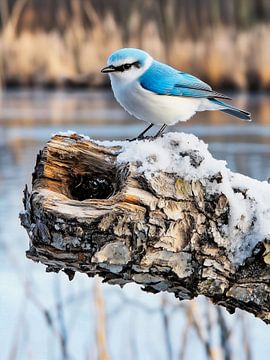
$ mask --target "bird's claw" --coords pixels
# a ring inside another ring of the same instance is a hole
[[[153,136],[139,136],[131,139],[126,139],[126,141],[132,142],[138,140],[152,140],[156,138]]]

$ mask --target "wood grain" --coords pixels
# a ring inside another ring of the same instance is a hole
[[[68,136],[55,135],[47,144],[38,156],[33,176],[33,181],[31,194],[26,187],[24,194],[24,210],[20,215],[22,224],[29,234],[30,242],[27,257],[35,261],[39,261],[47,266],[47,271],[64,271],[71,280],[77,270],[91,276],[100,275],[105,282],[122,286],[129,282],[135,282],[142,285],[145,291],[154,292],[166,291],[174,293],[178,299],[191,299],[201,294],[207,296],[215,303],[226,307],[229,312],[234,312],[238,308],[248,311],[268,323],[270,322],[270,267],[268,259],[269,245],[267,240],[259,242],[252,251],[252,255],[241,266],[237,266],[230,260],[225,248],[219,245],[223,235],[222,226],[228,222],[230,207],[228,200],[224,194],[209,195],[200,181],[186,181],[180,177],[170,173],[159,173],[147,179],[138,169],[138,164],[132,163],[118,165],[117,157],[121,151],[121,146],[105,147],[75,134]],[[194,161],[194,153],[184,155]]]

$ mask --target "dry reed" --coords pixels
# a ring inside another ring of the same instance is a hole
[[[178,20],[172,17],[172,12],[177,10],[175,2],[170,1],[171,6],[166,8],[161,2],[154,3],[150,1],[146,2],[144,15],[138,11],[138,7],[129,10],[129,14],[122,14],[121,22],[110,9],[101,13],[95,1],[82,1],[72,2],[67,25],[60,32],[60,25],[54,26],[50,30],[39,27],[34,30],[21,24],[26,16],[29,0],[17,0],[8,15],[3,0],[1,9],[2,19],[2,29],[0,35],[0,79],[3,84],[64,84],[68,82],[91,85],[103,85],[108,80],[98,72],[104,64],[108,55],[114,50],[124,46],[141,47],[162,61],[167,61],[173,66],[195,74],[210,82],[215,87],[234,87],[239,89],[270,88],[270,44],[269,40],[270,30],[270,23],[264,22],[257,23],[250,27],[239,28],[232,24],[225,24],[221,22],[210,24],[205,21],[201,30],[197,29],[196,36],[192,36],[194,28],[188,37],[186,29],[189,25],[183,17],[183,8]],[[59,9],[56,16],[59,25],[67,17],[67,13],[63,14]],[[151,9],[156,9],[156,4],[160,5],[159,12],[156,11],[155,17],[151,16]],[[187,13],[190,17],[196,13]],[[196,23],[197,19],[188,21]],[[127,15],[127,21],[122,20]]]
[[[2,29],[0,35],[0,83],[5,84],[60,84],[70,82],[75,84],[102,85],[107,81],[99,72],[111,51],[124,46],[140,47],[148,51],[154,56],[161,60],[168,61],[171,65],[194,74],[208,81],[215,87],[225,86],[243,89],[252,88],[270,88],[270,48],[269,43],[270,23],[259,23],[247,28],[240,28],[230,24],[204,24],[199,36],[187,36],[186,25],[180,22],[177,27],[169,10],[173,11],[173,7],[162,8],[156,18],[147,16],[148,12],[154,8],[152,2],[147,2],[141,14],[136,7],[131,11],[125,24],[114,16],[113,12],[108,10],[101,15],[94,1],[83,1],[73,2],[69,14],[58,12],[58,23],[63,17],[68,23],[61,32],[56,26],[47,31],[41,27],[35,30],[19,26],[25,16],[29,0],[17,0],[9,15],[2,4]],[[164,20],[160,19],[160,15],[164,15]]]

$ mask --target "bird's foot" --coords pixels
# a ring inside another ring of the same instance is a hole
[[[132,142],[138,140],[151,140],[155,137],[151,136],[140,136],[130,139],[126,139],[126,141]]]
[[[153,136],[152,135],[152,140],[155,140],[160,137],[163,137],[164,134],[157,134]]]
[[[137,140],[141,140],[140,139],[139,137],[136,137],[131,139],[127,139],[124,141],[132,142]]]

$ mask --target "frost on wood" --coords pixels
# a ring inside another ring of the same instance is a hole
[[[200,294],[210,297],[213,302],[225,306],[231,313],[237,307],[251,312],[266,322],[270,323],[270,185],[232,172],[226,168],[226,162],[213,159],[205,144],[193,135],[170,133],[156,140],[143,140],[132,142],[97,142],[76,134],[54,135],[39,155],[33,176],[33,188],[30,194],[26,188],[24,195],[24,210],[21,214],[21,220],[29,235],[31,248],[27,251],[27,257],[47,265],[47,271],[65,271],[71,280],[77,270],[90,276],[99,275],[108,283],[123,285],[132,281],[144,286],[144,290],[152,292],[166,291],[174,293],[179,299],[190,299]]]

